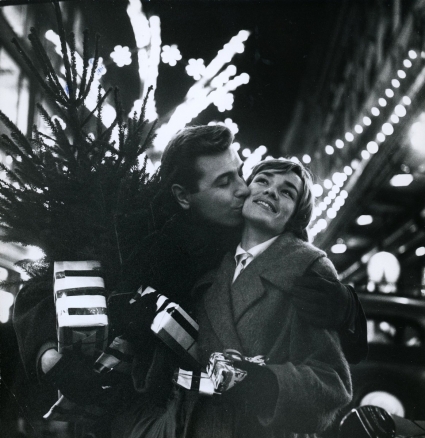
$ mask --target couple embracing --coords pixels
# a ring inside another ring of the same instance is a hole
[[[199,324],[198,340],[201,363],[207,364],[212,353],[233,349],[245,356],[265,356],[266,366],[247,366],[247,378],[220,396],[207,397],[173,388],[172,374],[179,361],[166,348],[146,336],[146,321],[117,304],[112,311],[121,316],[134,335],[137,362],[133,369],[135,396],[113,421],[111,427],[113,437],[140,438],[156,436],[219,438],[295,437],[314,436],[330,428],[341,409],[351,401],[352,391],[348,362],[356,363],[367,355],[366,320],[354,290],[338,281],[336,271],[324,252],[308,243],[307,230],[314,204],[311,174],[302,164],[285,159],[264,161],[257,165],[246,182],[242,177],[240,158],[232,148],[233,136],[225,126],[192,126],[181,131],[171,140],[164,153],[160,170],[162,190],[157,200],[163,219],[160,230],[144,243],[129,269],[139,273],[134,283],[122,287],[133,290],[141,284],[150,285],[191,312]],[[53,303],[50,295],[32,309],[17,298],[15,310],[15,326],[24,363],[29,373],[47,374],[61,362],[54,345],[54,326],[50,323],[34,334],[29,322],[42,319],[42,315]]]
[[[178,284],[184,277],[184,296],[169,292],[173,298],[190,308],[199,325],[198,343],[201,363],[206,365],[212,353],[233,349],[245,356],[263,356],[267,358],[266,366],[239,365],[249,372],[244,380],[219,396],[208,397],[182,390],[163,406],[163,418],[175,417],[172,423],[177,436],[211,438],[303,437],[321,433],[331,426],[341,409],[349,403],[352,393],[348,362],[358,362],[366,355],[365,318],[354,291],[338,281],[335,269],[325,253],[308,243],[307,229],[314,205],[311,174],[302,164],[284,159],[264,161],[256,165],[246,183],[242,177],[240,159],[231,146],[233,138],[228,128],[219,125],[186,128],[173,139],[165,150],[160,172],[165,189],[183,220],[163,234],[167,243],[162,245],[162,268],[158,272],[170,272]],[[135,408],[125,432],[116,434],[133,438],[155,436],[161,427],[147,419],[145,403],[143,408]],[[197,247],[201,229],[203,246]],[[166,430],[164,436],[171,436],[175,431]],[[173,241],[178,243],[172,251]]]

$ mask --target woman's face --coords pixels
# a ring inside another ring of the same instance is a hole
[[[246,225],[256,228],[263,234],[267,235],[271,238],[283,232],[288,221],[296,209],[298,200],[302,193],[302,181],[300,177],[293,172],[283,173],[278,173],[272,170],[266,170],[257,174],[253,179],[249,187],[251,192],[245,201],[242,212]]]

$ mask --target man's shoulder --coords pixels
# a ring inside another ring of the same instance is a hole
[[[217,277],[219,269],[217,268],[216,268],[209,271],[200,277],[195,283],[192,289],[193,293],[196,293],[205,289],[206,288],[210,287],[215,281]]]
[[[223,278],[227,278],[230,272],[234,273],[235,265],[234,257],[233,253],[227,252],[219,265],[214,268],[209,270],[204,274],[198,278],[194,285],[192,289],[192,296],[200,294],[211,286],[219,279]]]

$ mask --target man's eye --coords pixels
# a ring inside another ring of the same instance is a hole
[[[218,186],[219,187],[224,187],[228,186],[230,182],[229,178],[225,178],[225,179],[219,181]]]

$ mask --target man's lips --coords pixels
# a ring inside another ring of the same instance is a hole
[[[262,199],[258,199],[253,201],[261,206],[266,209],[273,212],[273,213],[277,213],[277,211],[274,205],[269,201]]]

